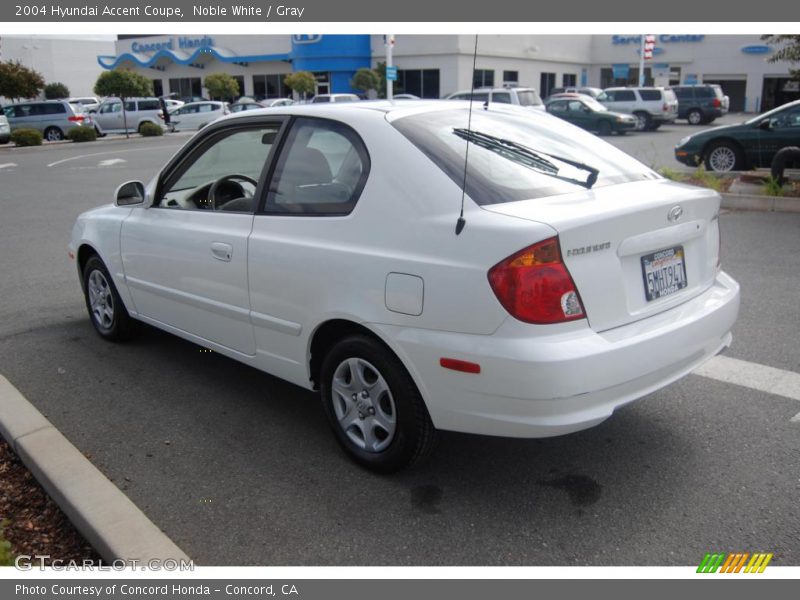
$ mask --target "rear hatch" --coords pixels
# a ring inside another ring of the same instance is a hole
[[[547,224],[558,232],[563,259],[576,285],[591,327],[599,332],[640,320],[679,305],[696,296],[712,285],[717,271],[719,248],[718,214],[720,200],[717,192],[662,180],[613,185],[564,195],[482,206],[485,210]]]
[[[677,116],[678,110],[678,100],[673,90],[669,89],[665,89],[663,95],[664,103],[663,101],[662,111],[667,115],[673,116]]]

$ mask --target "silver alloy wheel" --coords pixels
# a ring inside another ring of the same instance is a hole
[[[687,119],[690,124],[695,125],[700,124],[702,120],[702,114],[698,111],[691,111],[688,115]]]
[[[54,127],[48,128],[46,139],[49,141],[59,141],[63,139],[63,135],[60,130]]]
[[[718,146],[711,151],[708,157],[708,162],[714,172],[727,172],[733,170],[736,162],[736,155],[733,149],[727,146]]]
[[[638,113],[633,116],[636,118],[636,131],[645,131],[648,125],[648,120],[647,116],[643,113]]]
[[[101,271],[94,269],[89,276],[87,286],[88,299],[93,317],[98,325],[104,329],[110,329],[113,324],[114,318],[114,303],[110,286],[104,275]]]
[[[364,359],[353,357],[342,361],[334,371],[331,389],[333,407],[339,425],[350,440],[360,448],[368,452],[377,453],[386,449],[393,440],[397,426],[395,402],[386,380],[374,366]]]

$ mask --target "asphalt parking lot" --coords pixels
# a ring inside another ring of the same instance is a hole
[[[696,565],[708,551],[774,552],[774,565],[800,565],[800,401],[694,374],[621,410],[599,427],[571,435],[541,440],[516,440],[444,433],[430,462],[388,478],[357,469],[337,448],[315,395],[159,331],[143,326],[131,344],[104,343],[91,329],[66,245],[76,215],[109,200],[117,184],[130,179],[148,179],[187,138],[180,136],[0,151],[0,298],[0,371],[192,558],[205,565]],[[723,267],[742,284],[742,308],[728,357],[800,374],[800,308],[797,297],[800,268],[800,214],[729,212],[722,215]],[[653,132],[606,139],[654,167],[680,167],[671,154],[675,142],[697,128],[677,123]]]

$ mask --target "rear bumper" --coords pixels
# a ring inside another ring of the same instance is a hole
[[[435,426],[441,429],[489,435],[532,438],[560,435],[588,428],[605,420],[619,407],[659,389],[687,374],[731,344],[732,327],[739,312],[739,285],[724,273],[720,273],[711,287],[702,294],[679,306],[655,316],[601,333],[593,332],[584,321],[558,326],[529,326],[510,318],[490,337],[376,325],[393,342],[418,383]],[[480,374],[469,374],[443,369],[438,363],[443,356],[480,364]]]
[[[667,124],[674,123],[677,118],[677,113],[670,114],[666,114],[660,113],[661,114],[651,115],[653,122],[660,124]]]

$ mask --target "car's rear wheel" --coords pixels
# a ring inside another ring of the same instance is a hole
[[[687,119],[690,124],[695,125],[700,125],[703,121],[703,115],[701,111],[697,109],[692,109],[687,115]]]
[[[651,125],[652,120],[649,114],[640,111],[633,114],[636,119],[636,131],[646,131]]]
[[[659,129],[662,124],[663,123],[658,123],[652,122],[649,127],[648,130],[649,131],[655,131]]]
[[[743,162],[742,151],[738,146],[731,142],[725,141],[722,141],[711,144],[705,154],[705,165],[707,170],[718,172],[725,172],[743,169]]]
[[[61,129],[57,127],[53,126],[47,128],[44,132],[44,138],[49,141],[60,141],[64,139],[64,135]]]
[[[435,430],[418,389],[400,361],[378,341],[363,335],[353,335],[338,342],[328,352],[321,367],[320,390],[324,409],[337,441],[356,462],[369,469],[380,472],[394,472],[427,456],[433,445]]]
[[[129,337],[132,321],[119,295],[107,268],[99,257],[95,255],[88,259],[83,271],[83,285],[87,310],[92,324],[97,332],[103,337],[112,341],[120,341]]]
[[[102,131],[98,126],[95,126],[95,130],[98,137],[105,137],[107,134]]]
[[[603,120],[598,123],[597,129],[598,135],[603,136],[611,135],[610,134],[612,130],[610,123],[607,121]]]

